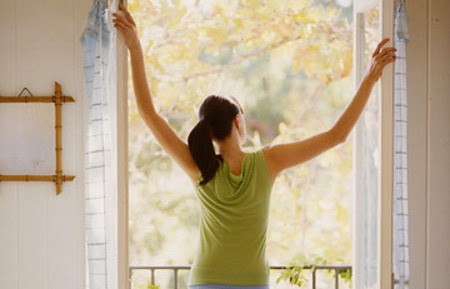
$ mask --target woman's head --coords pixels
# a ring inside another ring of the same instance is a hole
[[[194,160],[201,171],[202,177],[200,185],[204,185],[213,178],[220,165],[220,159],[217,157],[214,149],[213,140],[222,141],[231,135],[233,129],[233,125],[237,122],[244,122],[243,118],[239,119],[242,113],[242,109],[236,99],[231,99],[220,96],[210,95],[202,103],[199,110],[199,116],[200,120],[190,133],[188,139],[189,148]],[[245,124],[242,124],[238,134],[242,141],[245,137]]]

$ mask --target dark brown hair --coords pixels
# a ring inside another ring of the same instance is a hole
[[[208,183],[215,175],[219,167],[222,160],[220,156],[216,155],[212,139],[222,140],[230,135],[233,121],[236,115],[240,112],[240,108],[234,103],[228,99],[222,96],[210,95],[202,103],[199,110],[199,116],[200,120],[197,125],[193,128],[188,137],[188,143],[191,154],[201,173],[202,177],[200,185]]]

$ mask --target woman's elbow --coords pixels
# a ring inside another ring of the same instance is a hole
[[[337,145],[344,143],[345,143],[348,137],[348,134],[344,132],[333,128],[333,129],[330,130],[330,134],[332,135],[332,139],[334,144]]]

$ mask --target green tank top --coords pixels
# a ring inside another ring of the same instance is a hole
[[[272,184],[264,154],[261,150],[245,154],[242,162],[240,175],[232,174],[228,163],[223,160],[213,179],[203,186],[199,186],[197,190],[197,196],[200,201],[201,212],[200,217],[200,234],[199,245],[191,271],[189,284],[263,285],[268,284],[270,269],[265,253],[270,199]]]

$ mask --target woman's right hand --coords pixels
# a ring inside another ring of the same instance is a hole
[[[134,47],[139,44],[139,40],[136,25],[133,19],[131,14],[126,7],[119,3],[119,10],[111,15],[115,17],[113,20],[114,26],[122,35],[126,46],[130,49]]]

